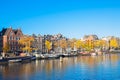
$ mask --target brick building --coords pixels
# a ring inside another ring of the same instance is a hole
[[[20,39],[23,35],[22,31],[20,30],[22,29],[17,29],[7,28],[3,28],[1,32],[0,30],[0,52],[4,51],[2,50],[4,46],[5,48],[6,43],[9,47],[11,52],[20,51],[20,46],[18,42],[19,39],[20,41]]]

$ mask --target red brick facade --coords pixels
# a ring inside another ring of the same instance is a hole
[[[7,29],[3,29],[0,33],[0,39],[1,37],[0,42],[0,51],[2,51],[2,48],[5,47],[6,44],[8,44],[10,48],[10,51],[14,51],[12,52],[16,51],[20,51],[20,46],[18,42],[23,35],[22,31],[20,30],[22,29],[18,29],[6,28]]]

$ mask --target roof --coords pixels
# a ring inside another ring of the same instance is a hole
[[[1,32],[0,31],[0,36],[7,35],[8,35],[11,30],[13,31],[15,35],[16,35],[19,30],[22,31],[20,29],[16,29],[8,28],[3,28]]]
[[[83,38],[83,39],[87,39],[91,37],[93,37],[94,40],[98,40],[98,39],[97,35],[85,35]]]

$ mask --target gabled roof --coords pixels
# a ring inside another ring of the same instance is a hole
[[[1,36],[6,35],[10,35],[9,34],[11,30],[15,35],[19,32],[17,31],[22,31],[20,29],[16,29],[8,28],[3,28],[1,32],[0,33]],[[1,34],[2,34],[3,35],[1,35]]]
[[[18,30],[13,30],[14,33],[17,34]]]
[[[8,35],[10,30],[13,28],[7,28],[7,29],[4,35]]]

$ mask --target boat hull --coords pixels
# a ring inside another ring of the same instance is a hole
[[[8,60],[4,58],[2,59],[0,59],[0,64],[4,64],[8,63]]]
[[[20,57],[12,57],[0,59],[0,64],[5,63],[13,63],[22,62],[26,62],[31,61],[36,59],[36,57],[32,56],[26,56],[22,57],[18,56]]]

